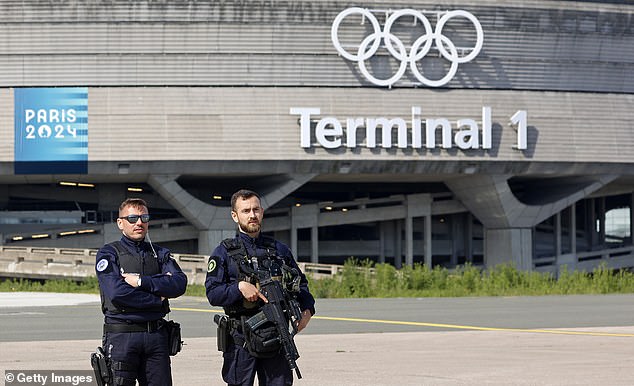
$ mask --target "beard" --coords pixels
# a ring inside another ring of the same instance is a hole
[[[261,230],[261,226],[259,222],[250,222],[246,221],[248,222],[243,222],[239,223],[239,226],[241,230],[245,233],[249,233],[249,234],[253,233],[257,233]]]

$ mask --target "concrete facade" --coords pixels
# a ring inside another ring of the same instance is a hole
[[[439,88],[419,83],[411,67],[390,87],[375,86],[360,70],[364,65],[375,78],[387,79],[403,64],[385,49],[361,63],[349,61],[335,50],[332,37],[333,21],[350,3],[336,1],[258,2],[218,1],[64,2],[60,4],[2,0],[0,4],[3,20],[0,24],[0,160],[0,204],[9,217],[20,218],[24,210],[78,209],[95,214],[95,234],[84,237],[15,240],[16,235],[35,231],[58,235],[69,225],[0,224],[3,243],[94,248],[118,235],[111,227],[112,213],[131,187],[138,187],[164,221],[152,238],[184,253],[210,254],[216,244],[236,231],[230,219],[227,198],[240,186],[260,190],[267,213],[265,229],[287,242],[301,261],[340,262],[351,256],[399,265],[419,263],[452,266],[468,262],[489,266],[510,261],[522,269],[557,269],[606,262],[616,267],[634,266],[632,201],[634,189],[634,26],[634,6],[615,2],[530,1],[394,2],[367,1],[359,6],[376,16],[381,26],[395,10],[417,9],[435,26],[447,10],[464,10],[475,16],[483,31],[483,47],[473,60],[457,65],[456,74]],[[15,174],[14,94],[17,87],[88,86],[88,173],[79,175]],[[442,34],[462,51],[474,46],[475,24],[458,16],[445,24]],[[353,52],[370,29],[369,20],[352,17],[336,36]],[[429,79],[441,79],[451,68],[436,45],[416,66]],[[393,30],[409,49],[425,31],[409,17],[400,18]],[[629,212],[617,225],[628,228],[615,235],[607,212],[621,209]],[[95,185],[85,190],[60,187],[60,181],[75,181]],[[383,118],[391,124],[368,128]]]

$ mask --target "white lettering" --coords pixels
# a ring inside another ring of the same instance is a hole
[[[492,143],[492,131],[491,112],[491,108],[486,106],[482,108],[482,149],[491,149]]]
[[[421,119],[422,109],[416,106],[412,106],[412,147],[419,150],[422,146],[422,140]]]
[[[465,126],[469,129],[465,130],[459,130],[455,135],[455,141],[459,148],[463,149],[477,149],[479,146],[478,131],[478,127],[476,122],[471,119],[459,119],[457,122],[458,130]]]
[[[436,145],[436,129],[441,126],[442,129],[442,148],[451,148],[451,127],[450,123],[447,119],[443,118],[437,119],[426,119],[426,148],[433,149]]]
[[[38,383],[42,385],[45,385],[48,377],[38,373],[34,373],[33,375],[28,375],[24,373],[18,373],[16,378],[19,383]]]
[[[318,122],[316,129],[315,135],[318,142],[325,148],[337,148],[341,146],[341,138],[343,131],[341,124],[335,117],[325,117]],[[334,137],[331,141],[328,137]]]
[[[511,124],[517,131],[517,149],[522,150],[527,149],[527,112],[524,110],[519,110],[510,118]]]
[[[396,147],[403,149],[409,147],[419,149],[424,146],[428,149],[434,149],[437,145],[438,130],[440,130],[441,145],[442,149],[449,149],[455,146],[462,150],[475,149],[492,149],[492,129],[491,108],[487,106],[482,107],[482,114],[481,129],[475,120],[467,118],[457,119],[455,129],[447,118],[428,118],[424,120],[425,124],[423,129],[422,107],[412,105],[410,127],[403,118],[365,117],[346,118],[345,127],[340,120],[332,116],[319,119],[314,117],[320,114],[320,108],[308,108],[296,107],[290,108],[290,114],[299,115],[300,135],[300,144],[302,148],[309,148],[313,146],[311,121],[316,122],[314,135],[317,145],[329,149],[337,148],[344,145],[351,149],[361,146],[372,148],[377,148],[377,130],[381,129],[381,147],[387,149],[392,147],[394,134],[396,128]],[[517,126],[518,135],[517,149],[526,149],[526,131],[527,126],[526,111],[518,111],[511,119],[511,124]],[[359,131],[365,129],[365,140],[358,139]],[[411,136],[411,144],[408,144],[408,136]]]
[[[76,111],[73,109],[69,109],[66,113],[66,122],[71,122],[71,123],[76,121]]]
[[[407,124],[402,118],[390,119],[381,117],[374,119],[368,118],[366,121],[366,129],[367,147],[372,148],[376,147],[376,131],[378,127],[381,127],[381,146],[384,148],[391,148],[392,144],[392,127],[397,126],[397,136],[398,134],[397,145],[400,148],[407,148]]]
[[[37,122],[47,122],[47,117],[48,115],[46,110],[41,109],[37,111]]]
[[[32,118],[35,117],[35,111],[31,109],[26,109],[25,112],[25,122],[28,123],[29,123]]]
[[[346,118],[346,147],[351,148],[356,148],[356,136],[358,128],[363,128],[364,122],[364,118]]]
[[[49,115],[49,122],[54,123],[58,123],[61,121],[59,120],[60,112],[57,110],[50,110]]]
[[[76,111],[73,109],[49,109],[51,110],[41,109],[36,110],[30,109],[25,109],[25,122],[28,123],[35,118],[36,123],[58,123],[75,122],[77,118],[76,115]]]
[[[51,383],[70,384],[74,386],[77,386],[82,383],[93,383],[93,376],[75,375],[58,375],[53,372],[51,375]]]
[[[300,144],[302,148],[311,148],[310,123],[310,114],[320,114],[320,108],[290,108],[290,114],[295,115],[300,115]]]

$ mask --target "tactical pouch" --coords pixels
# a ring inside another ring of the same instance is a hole
[[[279,334],[274,323],[268,320],[261,310],[259,313],[249,318],[242,317],[243,332],[245,336],[245,346],[251,355],[258,358],[269,358],[273,357],[279,353],[281,346]]]
[[[214,321],[217,325],[217,345],[218,351],[227,352],[230,343],[232,339],[231,334],[231,327],[229,317],[225,315],[218,315],[218,314],[214,316]]]
[[[169,352],[169,356],[174,356],[181,351],[184,342],[181,339],[181,331],[180,324],[176,322],[170,320],[165,322],[165,329],[166,327],[168,332]]]
[[[112,375],[111,370],[109,364],[109,359],[106,357],[102,347],[97,347],[96,352],[91,354],[91,365],[94,371],[96,380],[98,386],[110,385],[112,380]]]

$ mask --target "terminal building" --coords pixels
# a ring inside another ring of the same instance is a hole
[[[230,217],[230,197],[239,187],[259,191],[265,211],[264,230],[288,244],[300,262],[340,264],[350,257],[401,266],[419,264],[452,268],[467,263],[487,267],[508,262],[523,270],[591,269],[602,263],[614,268],[634,267],[634,5],[626,1],[521,1],[517,0],[409,1],[238,1],[222,0],[68,1],[0,0],[0,245],[96,249],[120,236],[114,223],[119,203],[127,197],[144,197],[151,207],[151,240],[180,253],[208,255],[221,240],[236,233]]]

